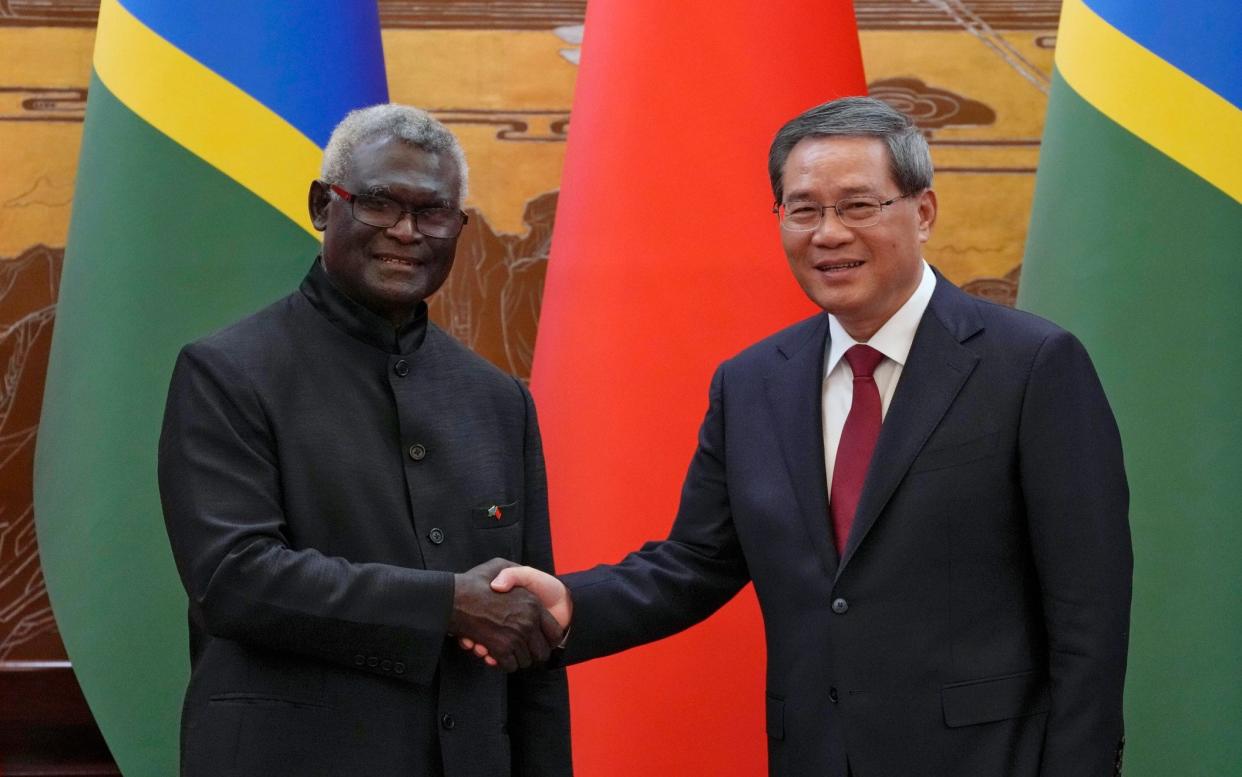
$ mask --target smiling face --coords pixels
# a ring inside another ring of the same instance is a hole
[[[936,214],[935,192],[927,190],[886,206],[877,224],[861,228],[846,228],[829,207],[819,227],[806,233],[780,229],[783,246],[793,274],[806,294],[824,310],[834,315],[853,338],[865,342],[908,300],[922,279],[921,245],[929,239]],[[809,201],[828,206],[846,197],[866,195],[885,201],[903,195],[891,175],[888,148],[882,139],[872,137],[830,136],[804,138],[792,149],[785,163],[782,180],[785,202]]]
[[[437,290],[444,282],[453,264],[457,238],[433,238],[418,233],[410,216],[405,215],[392,227],[386,229],[369,226],[353,219],[351,204],[333,195],[322,181],[313,181],[310,192],[310,208],[313,225],[324,233],[323,264],[330,278],[348,297],[398,326],[410,317],[418,303]],[[457,207],[460,199],[460,176],[454,161],[448,156],[428,152],[389,136],[364,141],[354,149],[349,175],[338,185],[352,193],[385,196],[412,210],[434,207]]]

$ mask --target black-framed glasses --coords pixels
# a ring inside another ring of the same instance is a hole
[[[408,209],[399,203],[386,197],[363,194],[354,194],[335,184],[328,187],[344,201],[350,203],[353,218],[361,223],[374,227],[387,229],[396,225],[407,213],[411,215],[416,230],[423,235],[436,238],[453,238],[458,236],[468,219],[468,215],[459,209],[438,207],[415,209]]]
[[[913,196],[914,192],[885,200],[870,196],[857,196],[844,198],[832,204],[824,205],[810,201],[793,201],[785,203],[776,203],[773,207],[773,212],[777,214],[781,228],[795,232],[814,231],[821,225],[826,211],[834,210],[843,225],[852,228],[868,227],[878,223],[885,208],[902,199]]]

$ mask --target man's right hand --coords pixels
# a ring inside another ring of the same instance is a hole
[[[517,587],[524,588],[537,596],[544,607],[552,614],[563,629],[568,627],[572,617],[572,600],[567,588],[558,578],[534,568],[514,565],[504,568],[491,583],[491,588],[498,592],[508,592]]]
[[[516,588],[532,592],[552,615],[563,630],[567,628],[572,617],[572,599],[567,589],[561,581],[555,577],[535,568],[507,564],[490,584],[494,591],[505,593],[511,592]],[[502,665],[494,656],[490,644],[467,637],[461,637],[458,642],[462,648],[473,652],[488,664],[494,666]],[[559,644],[559,639],[551,644]]]
[[[528,667],[534,663],[546,661],[552,647],[562,639],[563,628],[540,602],[536,594],[524,589],[502,592],[493,589],[492,582],[504,569],[517,566],[511,562],[497,558],[479,565],[466,572],[454,575],[454,601],[448,631],[460,640],[486,645],[491,662],[508,672]]]

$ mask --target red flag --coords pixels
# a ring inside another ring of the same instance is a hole
[[[706,403],[708,382],[716,364],[757,339],[814,312],[783,260],[766,169],[767,148],[780,124],[813,105],[844,95],[866,93],[854,16],[850,0],[683,0],[590,0],[533,372],[548,462],[557,567],[565,572],[619,559],[644,541],[667,536]],[[753,775],[765,773],[763,625],[749,590],[706,623],[674,638],[571,669],[575,761],[584,775]]]

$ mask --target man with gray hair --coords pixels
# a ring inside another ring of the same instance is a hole
[[[533,569],[505,569],[492,586],[498,590],[527,586],[572,630],[563,657],[565,664],[595,658],[675,633],[708,616],[751,581],[763,612],[767,647],[766,724],[770,774],[782,777],[1096,777],[1119,773],[1132,559],[1127,516],[1128,494],[1117,427],[1091,362],[1075,337],[1045,320],[967,296],[923,261],[921,246],[929,239],[938,213],[930,156],[922,134],[906,117],[878,100],[848,97],[813,108],[784,125],[772,143],[769,164],[778,232],[794,277],[823,312],[757,343],[719,366],[671,534],[614,564],[556,578]],[[485,658],[491,645],[462,641]]]
[[[425,112],[402,105],[381,105],[350,113],[330,136],[320,178],[309,185],[312,224],[324,233],[323,247],[299,289],[270,307],[182,349],[172,378],[159,450],[160,489],[172,550],[189,599],[191,673],[182,715],[182,775],[257,777],[340,775],[443,777],[571,774],[565,671],[536,668],[562,636],[561,628],[530,592],[496,593],[487,584],[512,559],[552,572],[543,457],[533,403],[525,385],[484,362],[428,320],[426,301],[450,272],[465,215],[466,163],[456,137]],[[450,636],[483,641],[512,676],[490,672],[454,647]]]

